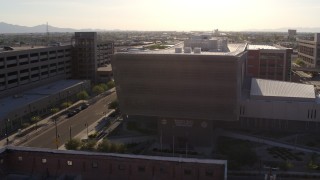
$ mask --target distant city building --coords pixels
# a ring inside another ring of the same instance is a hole
[[[294,38],[297,34],[297,30],[289,29],[288,32],[288,37],[289,39]]]
[[[73,50],[73,60],[72,64],[73,72],[73,77],[81,79],[88,79],[96,83],[98,82],[97,71],[98,67],[101,67],[105,65],[110,64],[111,55],[112,55],[114,51],[113,42],[104,43],[98,44],[97,39],[97,32],[75,32],[75,42]]]
[[[189,39],[184,41],[184,47],[191,47],[192,49],[197,48],[201,48],[202,51],[219,52],[228,52],[228,42],[227,38],[217,37],[211,37],[211,35],[207,35],[205,34],[203,35],[198,35],[194,36]]]
[[[249,77],[267,79],[287,81],[290,81],[291,69],[291,57],[293,50],[288,48],[278,47],[266,45],[249,45],[248,47],[247,62],[247,66],[246,75]]]
[[[315,37],[311,40],[298,39],[298,45],[299,43],[298,52],[298,56],[304,63],[306,67],[319,69],[320,67],[320,33],[317,33],[313,36]]]

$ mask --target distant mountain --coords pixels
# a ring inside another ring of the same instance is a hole
[[[0,33],[45,33],[47,30],[47,25],[45,24],[35,26],[31,27],[16,25],[0,22]],[[104,31],[106,30],[96,29],[78,29],[66,28],[62,28],[51,26],[50,25],[48,26],[49,32],[70,32],[89,31]]]

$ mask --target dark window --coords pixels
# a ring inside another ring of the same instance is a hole
[[[139,166],[138,169],[139,172],[145,172],[145,167],[143,166]]]
[[[98,163],[97,162],[93,162],[92,164],[92,168],[98,168]]]
[[[121,170],[125,170],[125,166],[123,165],[118,165],[118,169]]]
[[[193,172],[189,169],[184,169],[184,174],[187,175],[191,175],[192,173]]]
[[[206,170],[205,175],[211,177],[213,177],[213,170]]]

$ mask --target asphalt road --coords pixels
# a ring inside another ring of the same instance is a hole
[[[87,122],[89,126],[95,122],[99,119],[106,113],[110,111],[107,107],[109,102],[111,102],[116,99],[116,92],[102,98],[94,104],[89,106],[87,109],[83,110],[74,116],[70,118],[64,119],[58,123],[58,131],[59,137],[58,141],[59,147],[70,139],[70,126],[71,128],[71,136],[73,137],[85,129],[85,125]],[[55,141],[56,133],[55,126],[53,126],[43,132],[22,145],[23,146],[32,147],[47,148],[56,149],[56,145]]]

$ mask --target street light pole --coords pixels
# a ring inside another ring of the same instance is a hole
[[[5,123],[6,127],[6,145],[9,145],[9,140],[8,129],[8,125],[7,125],[10,120],[9,118],[8,118]]]
[[[70,130],[69,134],[70,132],[69,136],[70,134],[70,142],[72,138],[72,127],[70,126],[69,130]]]
[[[57,123],[57,119],[55,119],[55,129],[56,133],[55,131],[56,135],[56,148],[58,149],[59,148],[58,145],[58,132]]]
[[[89,139],[88,136],[88,123],[86,121],[85,125],[87,132],[87,139]]]

